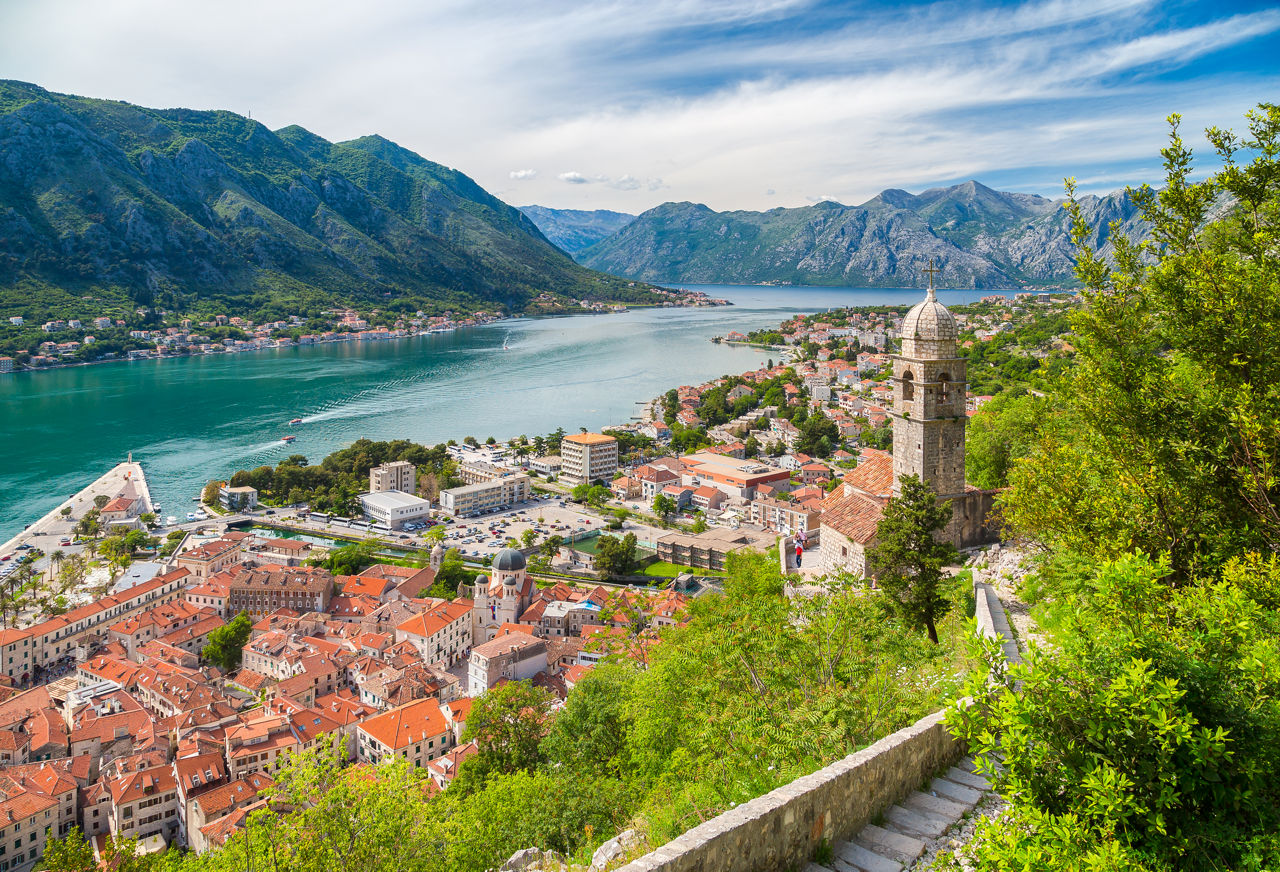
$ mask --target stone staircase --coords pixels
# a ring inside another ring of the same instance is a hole
[[[881,825],[867,824],[852,840],[835,843],[833,858],[825,865],[810,863],[804,872],[900,872],[913,866],[933,840],[939,839],[991,792],[991,786],[987,779],[977,774],[971,758],[965,758],[932,781],[925,790],[917,790],[883,812]]]

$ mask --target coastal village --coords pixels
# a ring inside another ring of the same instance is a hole
[[[185,355],[222,354],[328,343],[380,341],[449,332],[505,319],[502,313],[483,311],[466,314],[448,312],[432,316],[420,311],[406,317],[375,309],[364,315],[350,309],[327,310],[319,319],[296,314],[264,323],[236,315],[217,315],[206,320],[178,317],[168,311],[138,308],[130,318],[102,316],[84,319],[64,318],[31,325],[23,315],[10,316],[0,327],[0,349],[15,343],[23,347],[0,355],[0,373],[122,359],[139,360]],[[704,291],[655,288],[649,290],[663,298],[661,307],[728,305],[727,301],[710,297]],[[603,314],[626,311],[629,305],[583,299],[572,301],[571,312]],[[534,303],[548,307],[561,305],[552,295],[544,293]],[[47,338],[20,339],[35,326]],[[219,339],[209,333],[228,334]]]
[[[795,595],[828,573],[862,574],[879,515],[902,475],[920,474],[958,507],[950,536],[963,548],[991,541],[985,518],[993,496],[964,482],[964,421],[991,398],[967,392],[962,344],[985,341],[1070,302],[1045,296],[988,297],[984,315],[954,315],[930,297],[907,314],[842,311],[794,318],[780,326],[779,362],[729,379],[676,388],[649,404],[644,420],[560,438],[558,454],[532,452],[528,443],[450,447],[463,484],[423,499],[414,464],[397,460],[372,467],[358,520],[297,507],[269,508],[254,487],[222,483],[212,517],[174,526],[172,552],[133,566],[98,598],[65,611],[12,620],[0,633],[0,843],[8,847],[0,869],[27,872],[40,860],[46,839],[79,827],[101,852],[110,836],[134,838],[149,852],[179,844],[199,853],[222,843],[270,799],[265,794],[293,752],[330,747],[353,766],[402,759],[428,771],[432,790],[445,790],[477,746],[461,741],[473,700],[502,683],[529,680],[561,702],[604,657],[628,658],[642,665],[665,629],[685,622],[692,599],[714,586],[736,551],[773,549]],[[54,526],[91,511],[117,536],[158,524],[139,466],[136,475],[107,480],[96,509],[83,500],[51,514]],[[344,524],[351,542],[371,533],[429,556],[421,566],[379,561],[348,575],[316,565],[326,546],[284,532],[330,532]],[[594,565],[592,516],[642,540],[633,570],[647,563],[676,568],[671,577],[611,576]],[[431,593],[452,549],[475,571],[450,598]],[[608,489],[581,508],[570,501],[580,487]],[[3,559],[30,560],[31,545],[10,543]],[[894,452],[879,440],[892,427]],[[529,531],[517,542],[513,521]],[[732,333],[724,341],[760,341]]]

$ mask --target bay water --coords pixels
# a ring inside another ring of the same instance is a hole
[[[5,540],[131,453],[145,468],[153,499],[163,505],[162,514],[184,516],[207,480],[303,453],[312,463],[361,437],[382,440],[404,438],[428,444],[469,436],[500,439],[627,422],[650,399],[672,387],[753,369],[775,355],[766,350],[713,344],[709,338],[776,325],[793,314],[857,305],[910,305],[924,297],[920,290],[691,285],[735,304],[729,307],[638,309],[619,314],[514,319],[448,333],[385,341],[337,343],[239,353],[92,365],[0,377],[0,541]],[[939,291],[943,303],[972,302],[990,291]],[[291,445],[280,441],[285,434],[298,436]]]

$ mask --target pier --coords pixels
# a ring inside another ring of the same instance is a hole
[[[152,511],[152,503],[142,466],[131,459],[118,464],[89,485],[54,508],[48,513],[0,546],[0,555],[12,554],[25,544],[48,553],[58,549],[61,538],[73,536],[73,527],[86,512],[94,506],[94,498],[101,495],[111,499],[123,495],[131,483],[141,505],[136,514]],[[67,506],[72,509],[65,518],[62,513]]]

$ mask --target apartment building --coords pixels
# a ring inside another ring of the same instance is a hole
[[[616,437],[595,433],[565,435],[562,440],[560,449],[561,465],[560,481],[571,486],[598,481],[609,482],[617,471],[619,454]]]
[[[413,463],[405,461],[394,461],[371,468],[369,475],[369,492],[374,493],[397,491],[412,494],[416,492],[416,469]]]
[[[464,517],[485,513],[528,500],[532,491],[529,475],[515,474],[485,482],[457,487],[441,491],[440,496],[441,508],[455,516]]]

